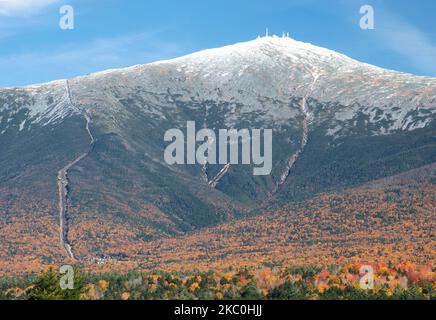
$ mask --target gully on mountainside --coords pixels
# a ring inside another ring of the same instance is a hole
[[[311,115],[307,107],[307,100],[310,96],[314,90],[316,84],[320,76],[320,74],[317,70],[313,71],[309,70],[307,71],[312,75],[313,80],[307,93],[301,100],[300,109],[304,117],[303,122],[303,133],[300,147],[295,154],[292,155],[288,160],[286,168],[275,188],[273,192],[274,194],[279,187],[285,183],[290,174],[292,169],[307,145],[308,139],[308,135],[309,125],[311,121]]]
[[[57,179],[59,197],[59,201],[60,237],[61,245],[64,247],[68,257],[74,260],[76,259],[73,253],[72,247],[68,235],[68,228],[69,230],[68,221],[68,171],[88,155],[95,141],[94,137],[91,132],[90,128],[91,118],[85,111],[81,110],[75,106],[72,102],[70,89],[68,80],[66,80],[66,98],[69,104],[75,109],[85,117],[86,123],[86,130],[90,138],[90,146],[89,150],[82,154],[78,157],[68,164],[58,172]]]

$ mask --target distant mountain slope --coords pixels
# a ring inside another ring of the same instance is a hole
[[[206,50],[176,59],[103,72],[73,79],[21,88],[0,88],[0,220],[6,231],[17,217],[28,224],[23,234],[29,236],[36,230],[29,221],[39,226],[37,215],[43,215],[51,226],[59,225],[58,184],[58,171],[85,153],[68,171],[67,210],[65,217],[69,241],[80,260],[122,251],[115,247],[181,234],[298,201],[311,198],[322,192],[332,193],[431,164],[436,162],[436,79],[394,72],[359,62],[338,53],[287,38],[268,37],[221,48]],[[223,165],[168,166],[163,159],[165,131],[172,128],[185,129],[186,121],[196,121],[199,128],[273,128],[273,169],[270,176],[253,176],[251,166],[232,166],[223,170]],[[18,236],[0,234],[0,242],[8,242],[8,248],[1,258],[19,254],[41,256],[43,250],[38,247],[22,251],[22,244],[14,241]],[[212,186],[208,185],[220,171],[225,172]],[[91,145],[86,123],[95,140]],[[44,202],[44,210],[31,204]],[[53,240],[60,236],[50,233]]]
[[[282,267],[299,265],[325,265],[354,262],[363,263],[397,263],[401,261],[411,261],[432,266],[436,263],[434,253],[436,244],[435,235],[434,209],[436,205],[436,165],[432,164],[386,179],[377,180],[361,187],[349,189],[336,193],[324,193],[304,202],[293,203],[258,216],[239,220],[200,230],[181,236],[142,243],[138,242],[123,247],[114,246],[107,250],[115,255],[121,250],[131,259],[121,264],[108,260],[104,266],[88,265],[92,270],[113,269],[123,270],[130,267],[137,269],[182,270],[225,270],[229,268],[272,266]]]

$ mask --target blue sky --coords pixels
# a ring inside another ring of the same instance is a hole
[[[266,26],[273,33],[289,32],[293,38],[342,52],[356,59],[390,69],[422,75],[436,76],[436,1],[432,0],[266,0],[262,1],[208,0],[171,1],[155,0],[0,0],[0,86],[16,86],[72,77],[110,68],[122,67],[175,57],[203,49],[250,40],[265,32]],[[71,4],[75,11],[75,30],[61,30],[59,26],[59,8],[64,4]],[[363,4],[373,5],[375,12],[375,30],[361,30],[359,26],[360,15],[359,10]]]

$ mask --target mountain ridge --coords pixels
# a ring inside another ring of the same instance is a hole
[[[168,87],[172,91],[172,84],[183,82],[184,86],[189,85],[190,78],[193,86],[211,99],[230,100],[238,95],[228,87],[248,88],[247,94],[242,98],[252,105],[257,105],[256,111],[260,111],[261,107],[256,99],[251,99],[253,93],[261,96],[287,99],[290,95],[304,97],[315,71],[319,75],[317,89],[312,92],[311,97],[321,102],[336,102],[345,106],[362,105],[369,103],[379,108],[384,108],[390,104],[406,107],[409,102],[432,105],[432,113],[436,107],[436,97],[432,94],[436,87],[436,78],[416,76],[383,69],[363,63],[333,51],[293,40],[289,38],[268,37],[215,49],[204,50],[178,58],[120,69],[112,69],[70,79],[71,85],[98,81],[111,82],[112,77],[129,79],[134,78],[152,88],[158,86]],[[37,95],[38,90],[49,88],[54,91],[59,91],[58,87],[63,86],[64,80],[56,80],[51,83],[4,89],[0,90],[30,91],[30,95]],[[269,77],[262,80],[271,82],[271,86],[263,86],[243,80],[254,77],[262,77],[261,69],[266,67],[279,73],[279,83],[273,78]],[[144,75],[165,72],[173,83],[155,83]],[[335,81],[339,84],[345,81],[354,85],[349,88],[357,88],[349,92],[343,87],[335,87]],[[384,92],[377,88],[383,80],[391,83]],[[372,101],[367,101],[362,92],[373,91]],[[228,95],[220,96],[219,92],[209,92],[218,86]],[[404,117],[404,114],[388,113],[394,117]],[[318,61],[320,57],[326,60],[316,65],[312,61]],[[346,79],[336,77],[335,74],[345,74]],[[280,121],[278,113],[273,120]],[[415,89],[410,87],[410,82],[414,82]],[[268,90],[268,87],[275,87],[275,91]],[[250,91],[250,86],[254,86],[255,91]],[[213,72],[207,71],[209,66]],[[372,72],[369,76],[364,72]],[[346,111],[342,117],[348,116]],[[36,109],[29,105],[30,110]],[[258,72],[249,68],[261,70]],[[80,96],[80,92],[75,93]]]

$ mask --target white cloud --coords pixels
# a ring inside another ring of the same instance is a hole
[[[42,9],[52,4],[60,2],[60,0],[0,0],[0,15],[7,16],[28,16],[37,13]]]
[[[436,65],[435,61],[436,53],[436,43],[432,42],[427,34],[414,26],[396,17],[385,14],[379,17],[380,24],[380,28],[376,27],[376,33],[383,45],[388,47],[392,50],[403,56],[413,63],[418,68],[423,72],[429,74],[436,74]]]
[[[435,61],[436,53],[436,44],[434,34],[434,30],[423,30],[414,25],[414,20],[407,20],[407,14],[400,15],[396,13],[395,6],[395,0],[387,6],[387,1],[367,0],[341,0],[342,5],[350,12],[349,20],[355,27],[359,27],[359,22],[362,15],[359,12],[360,6],[364,4],[369,4],[373,6],[375,11],[375,30],[360,30],[375,41],[370,43],[378,49],[386,49],[394,53],[405,61],[420,74],[434,76],[436,75],[436,65]]]
[[[160,40],[160,31],[125,35],[112,38],[101,38],[90,42],[70,44],[65,47],[51,50],[22,52],[7,56],[0,56],[0,75],[8,75],[0,78],[0,86],[13,86],[47,81],[80,75],[112,68],[129,66],[159,60],[163,58],[174,58],[185,52],[177,44]]]

